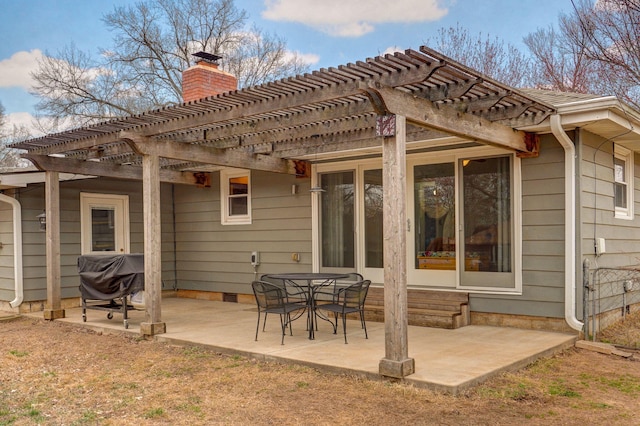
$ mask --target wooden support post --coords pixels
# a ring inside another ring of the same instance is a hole
[[[405,116],[395,115],[395,123],[394,136],[383,137],[383,191],[384,205],[383,209],[384,255],[384,307],[385,329],[385,357],[379,362],[379,373],[384,376],[402,378],[415,372],[415,360],[408,357],[408,319],[406,270],[407,266],[406,245],[407,234],[406,207],[406,120]]]
[[[53,320],[65,317],[65,312],[61,307],[61,278],[60,255],[60,205],[59,182],[59,172],[45,171],[45,205],[46,227],[46,273],[47,295],[47,302],[44,312],[44,318],[48,320]]]
[[[143,207],[144,229],[144,256],[145,290],[146,321],[140,324],[140,334],[149,336],[166,333],[166,324],[161,321],[161,298],[162,294],[161,267],[161,214],[160,191],[160,165],[159,156],[155,153],[148,153],[143,156]]]

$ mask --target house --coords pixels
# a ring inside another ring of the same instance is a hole
[[[60,318],[66,307],[79,304],[77,258],[81,253],[145,253],[146,322],[140,327],[145,336],[166,332],[161,313],[161,289],[176,289],[179,296],[216,298],[252,303],[250,282],[262,273],[318,271],[357,271],[373,282],[372,300],[384,297],[383,318],[387,323],[385,357],[380,363],[381,374],[402,378],[414,370],[407,352],[407,329],[413,302],[430,293],[441,299],[463,298],[460,327],[467,323],[528,327],[579,333],[582,327],[580,308],[583,259],[597,260],[599,265],[617,266],[638,264],[640,223],[635,213],[640,162],[640,113],[613,98],[515,89],[493,80],[424,46],[237,91],[230,88],[233,78],[205,60],[184,73],[185,89],[194,81],[224,82],[223,94],[198,90],[182,104],[14,144],[39,170],[1,174],[0,219],[0,307],[11,310],[43,310],[46,319]],[[38,225],[44,211],[46,232]]]

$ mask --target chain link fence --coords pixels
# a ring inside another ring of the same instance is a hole
[[[589,264],[586,260],[583,265],[584,288],[583,297],[583,313],[585,328],[585,338],[590,338],[595,341],[598,333],[615,323],[625,318],[628,314],[640,310],[640,265],[627,267],[613,268],[597,268],[589,271]]]

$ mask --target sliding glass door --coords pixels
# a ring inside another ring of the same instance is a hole
[[[520,267],[516,253],[518,237],[515,232],[519,222],[513,213],[519,209],[517,201],[519,195],[517,159],[513,155],[483,156],[484,151],[474,152],[474,156],[465,157],[459,154],[417,155],[409,159],[407,166],[407,222],[406,227],[407,285],[418,287],[472,289],[492,291],[514,291],[519,289],[515,272]],[[383,172],[379,162],[369,160],[365,162],[349,164],[345,169],[337,169],[341,164],[332,165],[320,170],[317,176],[322,192],[317,194],[319,219],[318,223],[319,269],[325,271],[358,271],[376,283],[384,282],[383,193]]]

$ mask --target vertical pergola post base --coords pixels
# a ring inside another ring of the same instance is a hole
[[[58,319],[65,318],[65,310],[63,309],[45,309],[43,312],[44,319],[47,320],[54,320]]]
[[[162,334],[166,333],[166,323],[162,322],[152,323],[144,322],[140,324],[140,334],[144,336],[153,336],[158,334]]]
[[[392,360],[384,358],[379,362],[379,374],[382,376],[396,378],[402,378],[412,374],[415,372],[415,360],[412,358],[407,358],[403,360]]]

